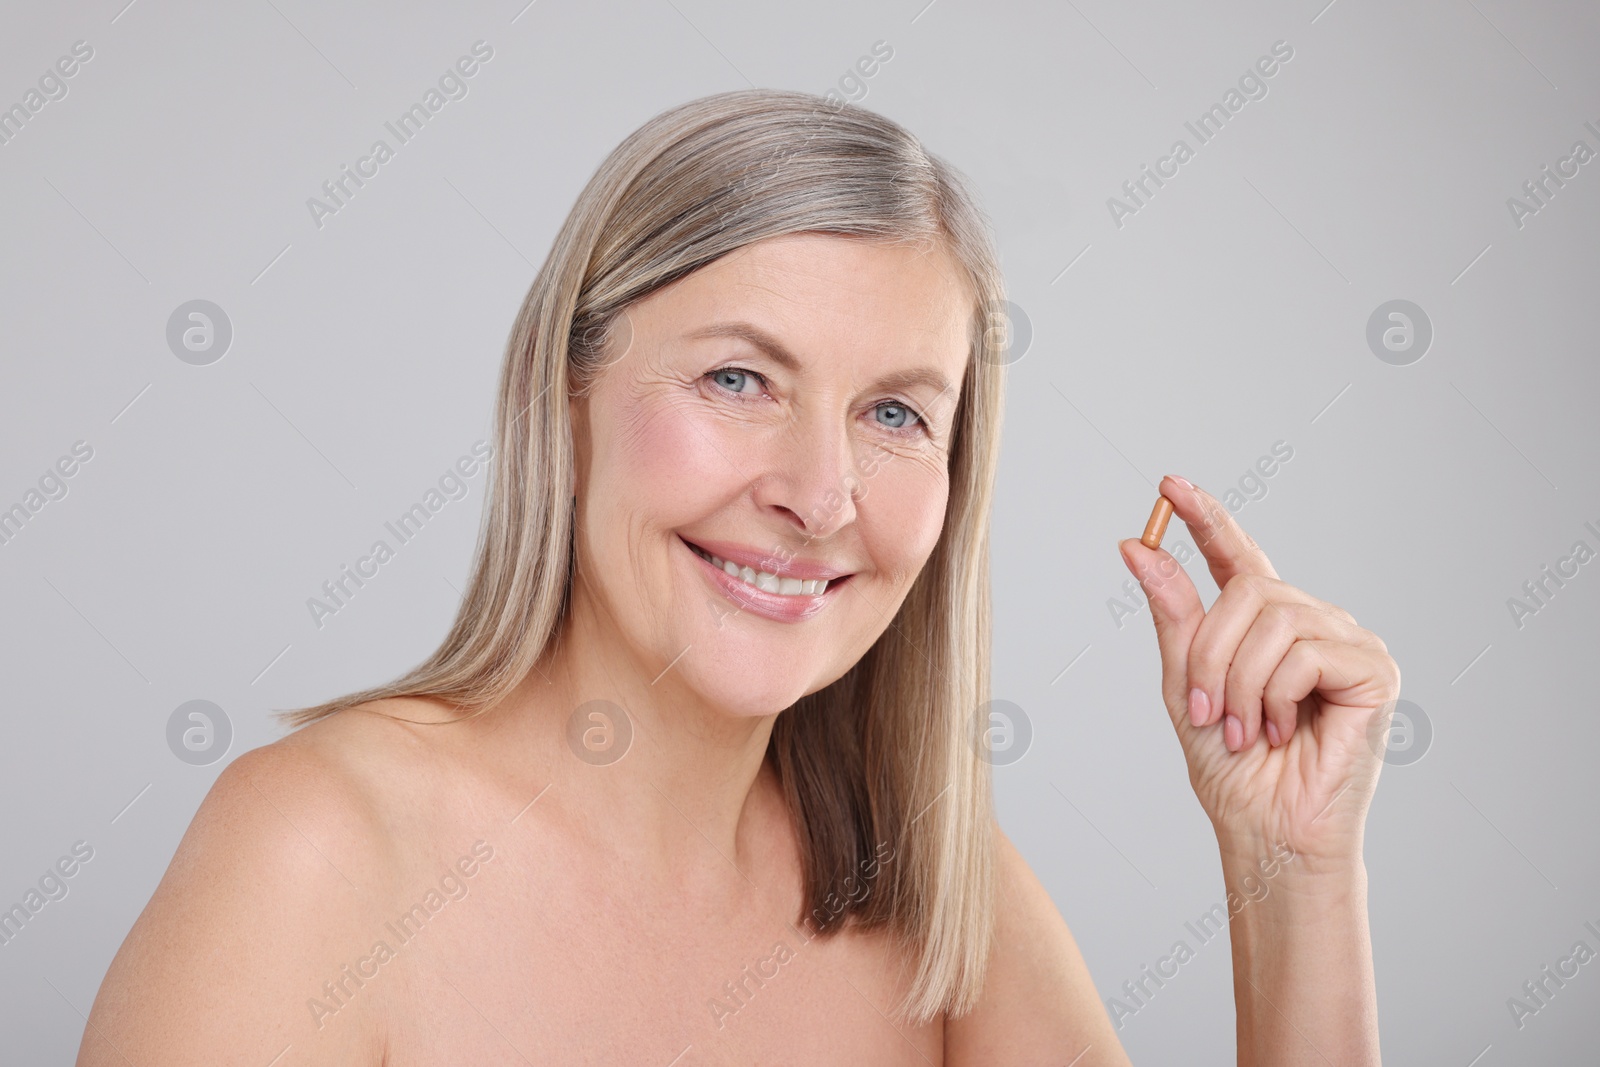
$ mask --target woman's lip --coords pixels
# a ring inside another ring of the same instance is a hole
[[[821,594],[804,594],[786,595],[769,593],[730,575],[716,567],[697,553],[680,537],[689,556],[712,583],[741,609],[774,621],[797,622],[814,617],[828,606],[845,580],[830,581],[828,588]]]
[[[758,551],[748,546],[725,541],[690,541],[679,534],[679,538],[692,546],[719,558],[756,571],[805,580],[825,579],[830,581],[843,579],[851,573],[827,565],[819,561],[805,560],[795,557],[779,561],[778,555]]]

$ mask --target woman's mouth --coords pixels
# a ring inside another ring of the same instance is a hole
[[[796,623],[815,618],[842,595],[843,586],[854,576],[849,572],[841,573],[813,562],[792,561],[794,568],[816,573],[821,571],[832,576],[806,579],[759,570],[749,564],[727,560],[679,536],[679,540],[698,559],[697,566],[711,583],[742,612],[779,622]],[[742,556],[752,563],[760,560],[747,550]]]
[[[812,596],[825,593],[831,582],[826,579],[805,580],[785,577],[743,566],[722,559],[689,542],[684,542],[690,549],[718,569],[752,587],[768,593],[786,596]],[[842,582],[844,578],[834,579],[834,584]]]

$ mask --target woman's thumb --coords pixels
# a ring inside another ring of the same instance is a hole
[[[1206,613],[1191,579],[1174,557],[1163,549],[1151,550],[1135,537],[1119,541],[1119,550],[1125,564],[1137,579],[1149,602],[1162,664],[1162,689],[1165,702],[1176,726],[1187,722],[1188,664],[1190,645]]]

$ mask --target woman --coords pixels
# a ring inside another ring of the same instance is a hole
[[[218,779],[103,983],[84,1038],[80,1064],[744,1063],[1121,1065],[1128,1062],[1065,923],[993,818],[983,743],[989,684],[987,530],[1000,430],[1004,291],[987,225],[960,177],[890,120],[801,93],[755,90],[718,94],[664,112],[629,137],[602,165],[570,214],[513,327],[498,400],[492,505],[471,585],[452,631],[431,659],[397,682],[294,713],[301,730],[235,760]],[[1398,692],[1399,674],[1381,642],[1341,611],[1279,581],[1264,555],[1210,496],[1170,477],[1161,486],[1200,543],[1222,592],[1209,613],[1173,557],[1126,540],[1122,557],[1151,595],[1167,705],[1219,843],[1230,890],[1274,864],[1274,891],[1232,922],[1240,1063],[1378,1062],[1361,839],[1380,760],[1366,741],[1368,722]]]

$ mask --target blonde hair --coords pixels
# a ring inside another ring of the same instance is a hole
[[[1003,404],[1004,286],[989,224],[962,176],[893,120],[800,91],[753,89],[715,94],[668,109],[645,123],[609,154],[581,193],[523,303],[510,335],[499,386],[491,499],[469,586],[449,634],[429,659],[393,682],[283,715],[295,727],[374,699],[429,696],[478,714],[508,695],[547,650],[565,617],[572,584],[574,454],[567,398],[588,388],[606,363],[611,326],[628,304],[736,249],[770,237],[813,231],[884,242],[942,243],[966,271],[974,301],[969,354],[951,442],[947,512],[940,539],[893,620],[868,652],[843,677],[778,714],[768,748],[793,813],[804,859],[804,916],[869,867],[886,842],[894,849],[864,897],[847,899],[828,935],[847,923],[888,929],[914,972],[898,1013],[919,1023],[968,1011],[977,1001],[992,940],[996,866],[989,762],[982,742],[990,682],[988,531]]]

